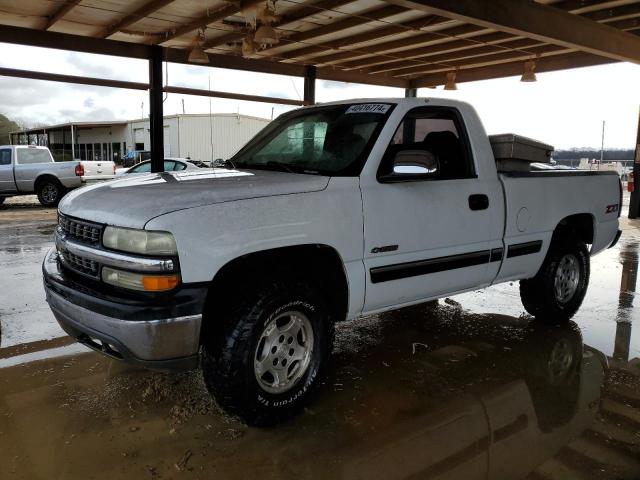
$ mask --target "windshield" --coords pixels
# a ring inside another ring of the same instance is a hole
[[[367,103],[350,105],[333,105],[300,110],[282,115],[261,132],[230,160],[233,165],[240,168],[269,169],[313,174],[349,176],[358,175],[380,131],[394,105]]]

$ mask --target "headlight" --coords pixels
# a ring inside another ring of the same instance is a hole
[[[128,252],[149,255],[177,255],[177,249],[175,241],[173,237],[170,233],[123,228],[107,226],[104,231],[103,236],[103,245],[108,248]]]
[[[115,269],[108,267],[102,267],[102,280],[106,283],[119,287],[129,289],[144,291],[154,292],[171,290],[177,286],[180,280],[179,274],[163,275],[155,275],[134,273]]]

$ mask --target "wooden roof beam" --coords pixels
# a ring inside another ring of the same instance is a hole
[[[341,51],[337,48],[338,52],[328,55],[323,56],[312,62],[319,64],[339,63],[348,60],[369,55],[377,56],[377,60],[380,61],[380,54],[412,46],[423,44],[423,45],[446,41],[459,40],[454,38],[446,39],[447,35],[456,36],[474,34],[486,30],[473,25],[457,25],[457,26],[437,32],[423,32],[417,35],[405,38],[387,41],[382,43]],[[288,58],[289,51],[279,54],[279,57]],[[294,51],[293,56],[297,57]]]
[[[172,3],[175,0],[151,0],[143,5],[114,24],[111,25],[98,34],[98,38],[107,38],[137,22],[143,18],[148,16],[168,5]]]
[[[81,2],[81,0],[70,0],[64,2],[53,14],[49,16],[44,26],[43,30],[49,30],[55,24],[64,17],[64,16]]]
[[[536,73],[601,65],[611,63],[615,63],[615,60],[582,52],[574,52],[560,55],[545,57],[541,57],[536,64]],[[474,81],[486,80],[521,75],[523,71],[523,64],[521,60],[513,62],[459,70],[456,72],[456,82],[459,83]],[[435,87],[444,83],[445,79],[443,73],[435,73],[412,79],[409,83],[411,88]]]
[[[428,65],[437,63],[441,64],[455,61],[466,60],[472,62],[476,57],[487,56],[509,53],[514,57],[530,48],[540,46],[541,42],[525,38],[512,39],[512,36],[510,40],[495,44],[483,45],[441,53],[420,56],[407,60],[402,59],[373,65],[367,68],[359,70],[363,73],[388,73],[394,76],[405,69],[412,68],[418,68],[427,69]],[[499,44],[500,49],[496,48]]]
[[[534,2],[530,0],[493,0],[489,2],[480,2],[476,0],[458,0],[454,2],[447,0],[385,0],[389,3],[403,7],[443,16],[518,36],[522,36],[572,49],[609,58],[613,60],[640,63],[640,38],[630,34],[580,16],[568,13],[558,8]]]
[[[382,39],[386,37],[406,32],[410,30],[417,30],[427,27],[450,21],[451,20],[433,15],[426,15],[417,19],[377,29],[322,43],[322,45],[312,45],[285,52],[280,55],[284,58],[291,59],[319,55],[338,49],[346,44],[353,45],[366,42],[377,39]]]
[[[235,4],[229,4],[216,10],[205,9],[196,19],[188,23],[164,32],[160,34],[163,38],[160,42],[161,44],[181,36],[205,27],[210,24],[221,20],[237,13],[242,9],[248,7],[258,4],[264,3],[264,0],[245,0]]]
[[[405,8],[393,5],[387,5],[358,13],[358,15],[345,15],[345,18],[336,21],[313,29],[295,33],[283,38],[283,43],[261,50],[261,52],[271,51],[288,43],[302,42],[314,38],[319,37],[340,31],[386,18],[405,12]]]
[[[346,51],[327,55],[328,47],[336,49],[343,47],[392,35],[397,32],[389,31],[387,27],[377,30],[381,34],[376,37],[376,31],[368,32],[363,35],[355,35],[324,43],[323,45],[313,45],[286,52],[280,55],[283,58],[291,59],[326,55],[316,61],[323,64],[334,63],[346,68],[360,68],[373,65],[381,60],[377,54],[393,48],[411,47],[418,43],[425,43],[424,36],[418,35],[408,39],[392,41],[370,46],[365,49],[357,49],[351,52]],[[553,4],[554,7],[569,11],[579,10],[583,8],[601,5],[603,9],[610,6],[608,2],[603,3],[599,0],[565,0]],[[466,25],[462,27],[467,31],[460,31],[460,27],[442,30],[442,32],[452,36],[457,36],[469,33],[480,32],[486,29],[473,25]],[[592,11],[583,15],[592,15],[597,21],[606,11],[608,15],[618,15],[623,7],[617,7],[604,10]],[[472,48],[476,45],[472,42],[451,38],[447,44],[451,44],[452,48]],[[498,32],[502,40],[514,38],[513,36],[502,32]],[[367,53],[358,53],[358,50],[368,50],[373,57],[357,58],[362,57]],[[487,36],[491,38],[496,32],[483,34],[482,40]],[[441,19],[438,23],[451,20],[433,15],[433,17]],[[420,25],[411,25],[412,28],[421,29]],[[351,59],[357,59],[346,63],[341,63]],[[412,22],[406,22],[405,26]],[[602,18],[603,22],[608,21]],[[397,56],[401,56],[399,51]]]
[[[378,59],[367,59],[372,66],[358,70],[364,73],[387,73],[395,76],[397,71],[410,67],[418,67],[433,63],[445,63],[453,60],[470,59],[468,63],[476,56],[488,54],[502,54],[511,49],[513,55],[517,56],[517,50],[525,50],[530,52],[529,48],[541,46],[541,42],[525,38],[514,38],[510,35],[499,32],[478,37],[484,43],[492,42],[488,45],[470,46],[466,42],[466,48],[461,48],[454,51],[443,52],[441,43],[430,48],[418,48],[411,50],[404,50],[400,52],[408,60],[395,60],[382,62]],[[612,21],[609,25],[621,30],[631,31],[640,27],[640,18],[627,19]],[[456,46],[455,42],[450,42],[446,45],[450,47]],[[508,40],[499,40],[505,36]],[[341,64],[343,68],[349,65]]]
[[[505,63],[516,61],[522,62],[526,60],[534,58],[538,55],[557,55],[570,52],[567,48],[549,44],[539,44],[536,46],[531,46],[525,51],[507,51],[500,53],[491,53],[491,54],[459,59],[452,59],[447,62],[451,68],[444,68],[440,65],[433,65],[412,66],[388,72],[391,76],[414,76],[418,74],[424,75],[436,72],[458,71],[463,68],[471,68],[483,65]],[[535,40],[529,40],[530,42]]]

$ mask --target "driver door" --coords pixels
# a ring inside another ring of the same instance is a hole
[[[462,119],[455,109],[441,107],[421,107],[409,111],[397,129],[382,159],[377,178],[361,181],[365,227],[364,244],[364,261],[366,272],[365,312],[369,312],[397,305],[424,300],[490,283],[488,264],[493,260],[489,249],[491,208],[490,199],[498,199],[495,182],[485,182],[477,177],[475,165]],[[403,159],[415,157],[422,150],[427,165],[408,169]],[[393,163],[397,158],[399,163],[396,169],[399,173],[393,180]],[[432,156],[437,160],[433,166]]]

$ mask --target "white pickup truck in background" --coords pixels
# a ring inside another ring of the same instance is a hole
[[[60,162],[55,162],[48,148],[44,147],[20,145],[6,145],[0,147],[0,204],[4,202],[5,198],[20,195],[37,194],[38,199],[43,206],[50,207],[55,207],[67,191],[94,182],[112,179],[115,175],[115,164],[111,161],[83,161],[79,160]]]
[[[134,176],[69,193],[60,204],[55,246],[42,263],[48,303],[62,327],[77,340],[112,357],[154,368],[168,369],[197,365],[201,357],[204,377],[210,392],[224,408],[252,424],[275,423],[300,410],[325,371],[333,340],[335,323],[517,279],[525,309],[540,321],[561,322],[574,315],[588,291],[590,256],[614,245],[620,234],[618,223],[622,192],[619,177],[613,172],[531,170],[528,164],[549,156],[546,147],[516,136],[488,138],[475,110],[466,103],[437,99],[364,99],[310,106],[283,114],[263,130],[220,169]]]

